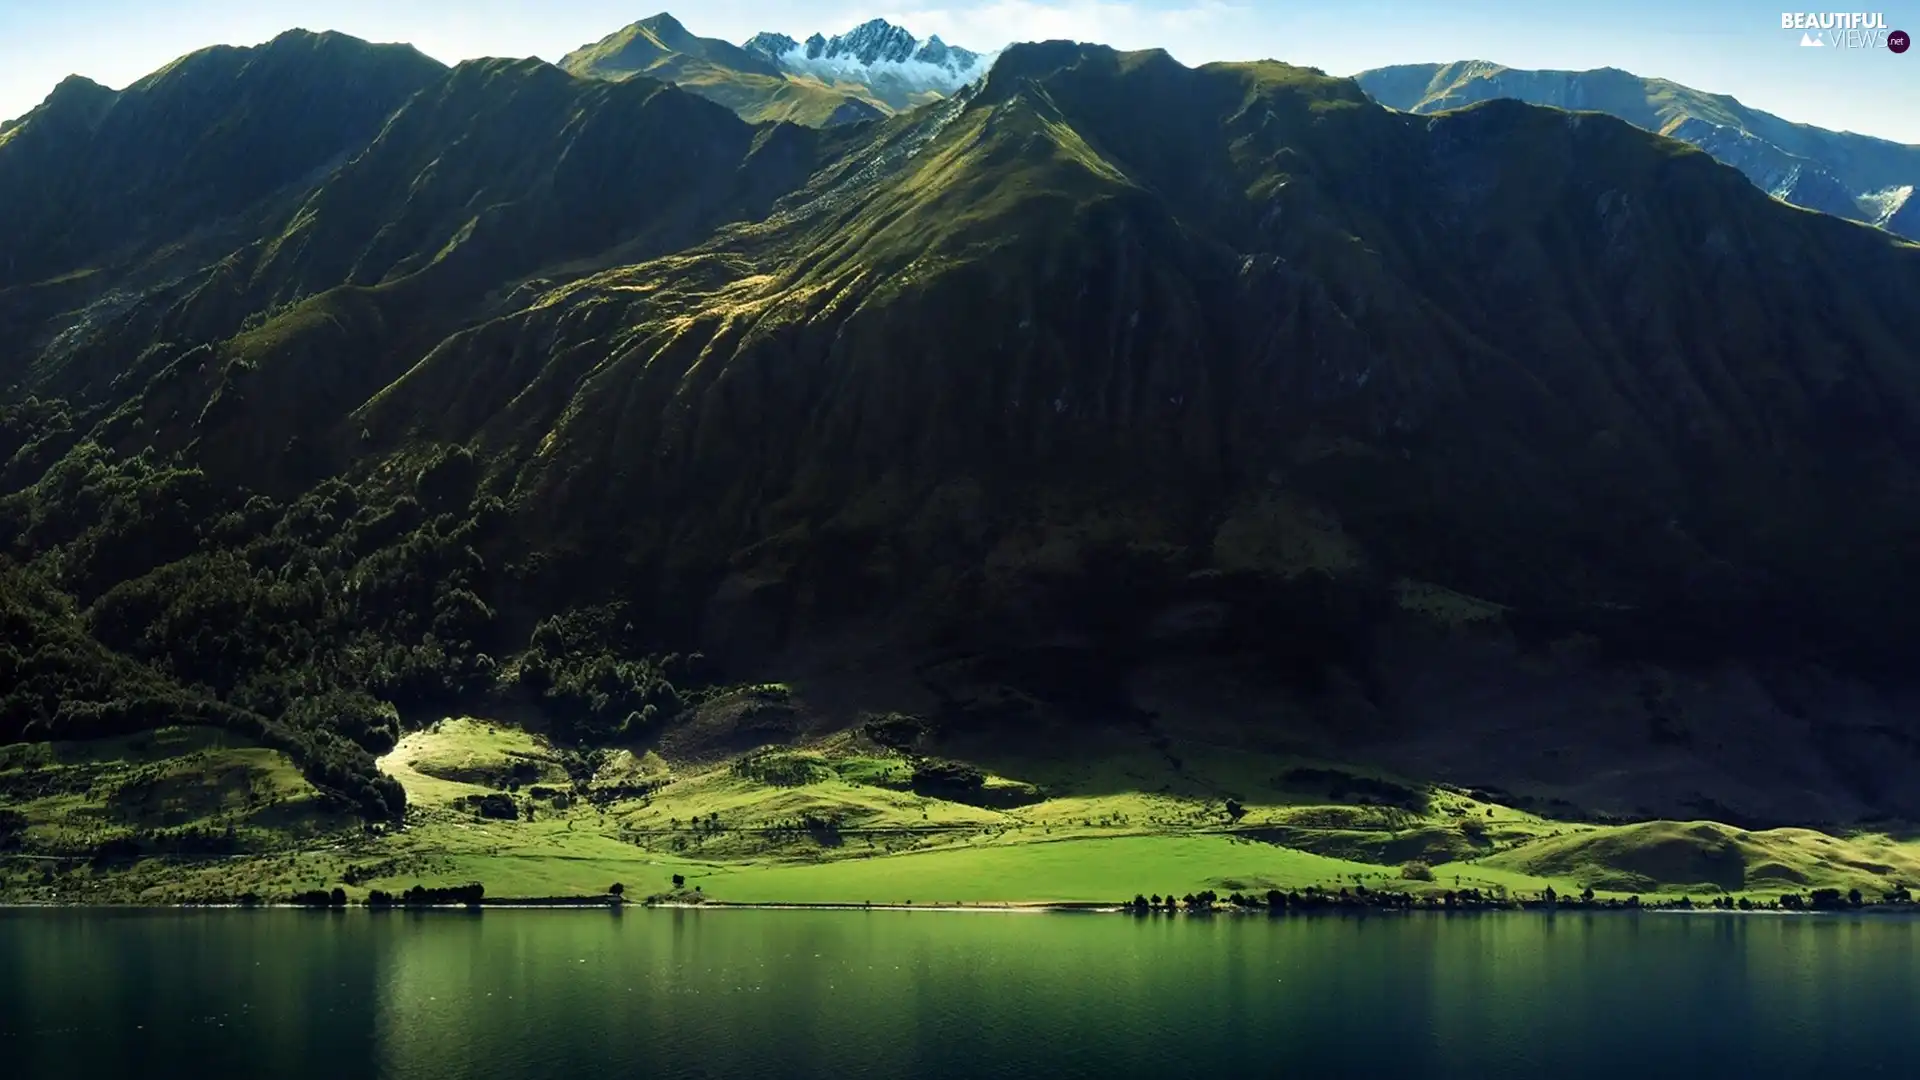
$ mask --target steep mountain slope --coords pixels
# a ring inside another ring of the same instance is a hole
[[[1443,64],[1402,65],[1363,72],[1355,78],[1377,101],[1397,109],[1426,114],[1502,97],[1565,108],[1606,112],[1641,127],[1693,144],[1745,173],[1755,184],[1788,202],[1879,226],[1918,239],[1909,202],[1920,179],[1920,147],[1795,123],[1747,107],[1732,98],[1610,68],[1578,72],[1516,70],[1481,60]]]
[[[5,355],[0,380],[18,387],[4,419],[3,532],[51,559],[39,565],[88,611],[83,630],[157,667],[159,680],[249,736],[273,730],[321,688],[312,678],[339,659],[361,670],[344,684],[381,686],[415,665],[391,652],[393,618],[416,626],[400,634],[435,657],[456,627],[483,626],[492,613],[462,589],[475,564],[470,545],[498,514],[497,503],[474,504],[468,457],[439,469],[460,497],[407,488],[366,500],[332,486],[290,506],[246,490],[298,496],[354,454],[328,442],[346,412],[400,374],[446,332],[484,318],[519,273],[569,261],[674,250],[729,219],[754,217],[809,172],[811,135],[792,126],[754,130],[721,107],[645,78],[619,83],[577,80],[541,62],[474,61],[447,72],[374,127],[373,138],[306,191],[278,192],[259,206],[241,247],[173,243],[63,285],[56,327],[41,327],[43,286],[0,290],[0,319],[29,328]],[[152,722],[160,713],[136,704],[155,695],[116,675],[9,701],[7,734],[67,737],[105,732],[87,709]],[[393,808],[367,754],[309,738],[360,708],[320,708],[282,739],[317,779],[346,768],[330,787],[374,791],[361,805]],[[411,690],[389,683],[381,693],[398,701],[445,694],[444,671]],[[58,154],[17,160],[26,181],[71,167]],[[164,87],[153,92],[155,110],[177,115],[193,102]],[[287,558],[327,573],[287,592]],[[352,660],[322,644],[328,634],[373,648]],[[359,574],[352,599],[338,592],[348,572]],[[241,77],[262,82],[278,77],[270,66]],[[341,532],[327,527],[343,514],[360,522]],[[416,596],[418,606],[391,593],[377,578]]]
[[[0,523],[16,557],[60,587],[101,644],[257,717],[282,716],[319,688],[412,706],[506,700],[539,710],[565,736],[647,738],[671,727],[705,679],[819,674],[856,657],[854,708],[912,707],[954,730],[1018,741],[1045,724],[1157,726],[1572,799],[1610,813],[1823,820],[1919,811],[1903,644],[1916,632],[1920,354],[1898,319],[1920,293],[1920,249],[1874,230],[1779,204],[1703,153],[1613,119],[1498,100],[1428,118],[1381,109],[1354,83],[1272,63],[1185,68],[1166,56],[1055,42],[1008,49],[982,82],[905,117],[823,131],[760,125],[654,80],[585,81],[533,61],[463,64],[407,100],[366,144],[253,235],[169,290],[147,290],[112,316],[0,304],[36,345],[0,374],[19,384]]]
[[[341,35],[291,31],[257,48],[216,47],[191,54],[117,93],[78,77],[69,78],[0,140],[0,234],[9,237],[0,288],[47,280],[138,251],[158,238],[179,243],[236,216],[289,185],[306,183],[372,138],[395,108],[445,70],[408,46],[376,46]]]
[[[723,41],[695,36],[670,15],[663,13],[633,24],[561,59],[559,67],[577,76],[610,79],[642,75],[681,86],[726,106],[751,122],[782,120],[818,127],[876,118],[891,112],[857,85],[828,85],[815,78],[791,76],[779,63],[756,52]]]

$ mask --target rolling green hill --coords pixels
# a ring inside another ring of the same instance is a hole
[[[984,829],[1133,817],[1164,786],[1168,829],[1222,800],[1293,802],[1278,773],[1396,777],[1316,792],[1316,808],[1422,787],[1526,816],[1526,836],[1658,818],[1840,829],[1920,816],[1920,747],[1906,653],[1920,606],[1915,458],[1920,356],[1902,315],[1920,295],[1920,249],[1879,230],[1782,204],[1700,150],[1609,117],[1497,100],[1421,117],[1380,107],[1356,82],[1271,62],[1184,67],[1166,55],[1060,42],[1016,46],[956,97],[866,125],[759,124],[645,70],[697,55],[653,25],[601,57],[635,66],[625,79],[585,79],[537,61],[432,62],[336,36],[289,35],[257,50],[197,53],[120,95],[72,81],[0,140],[0,209],[24,242],[0,292],[0,538],[7,552],[0,741],[53,745],[188,724],[229,732],[254,771],[301,770],[297,801],[430,825],[451,845],[477,811],[409,738],[446,714],[510,719],[582,793],[613,782],[610,814],[642,826],[646,784],[595,780],[612,753],[682,771],[687,811],[783,821],[818,808]],[[1275,817],[1281,860],[1247,872],[1300,881],[1315,856],[1381,867],[1479,856],[1431,805],[1371,836]],[[822,803],[711,775],[765,744],[830,748]],[[1488,867],[1531,884],[1619,870],[1655,832],[1589,851],[1570,840]],[[999,800],[1069,798],[1045,812],[897,790],[925,758],[975,763]],[[380,88],[300,138],[311,84],[352,76]],[[897,761],[843,741],[879,714],[917,733]],[[1820,868],[1792,837],[1761,838],[1742,857]],[[377,841],[418,872],[436,857],[416,832]],[[1046,781],[1050,769],[1137,754],[1153,764]],[[28,835],[71,837],[66,803],[37,807]],[[459,856],[577,842],[537,828]],[[1273,764],[1261,778],[1196,765],[1198,752]],[[589,863],[633,845],[595,815]],[[1216,876],[1238,872],[1206,839],[1186,853]],[[160,122],[124,138],[113,116],[134,107]],[[241,822],[241,807],[209,796],[208,824]]]

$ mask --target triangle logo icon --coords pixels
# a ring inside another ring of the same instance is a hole
[[[1803,47],[1824,47],[1824,42],[1812,36],[1811,33],[1803,32],[1803,36],[1800,45]]]

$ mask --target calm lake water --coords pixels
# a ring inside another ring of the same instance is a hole
[[[762,911],[393,913],[386,912],[0,912],[0,1077],[52,1077],[566,1078],[647,1077],[1015,1077],[1354,1076],[1622,1078],[1913,1075],[1920,1046],[1920,923],[1900,918],[1646,914],[1166,919],[1089,915]]]

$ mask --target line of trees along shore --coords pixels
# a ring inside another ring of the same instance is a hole
[[[408,890],[392,893],[377,889],[370,891],[364,902],[370,908],[442,906],[461,905],[476,906],[482,903],[485,895],[484,887],[478,883],[460,886],[433,888],[417,885]],[[292,899],[295,904],[308,907],[341,908],[348,906],[349,898],[343,888],[336,887],[330,891],[318,889],[296,894]],[[249,898],[242,898],[243,905]]]
[[[1723,895],[1696,901],[1689,897],[1643,900],[1638,896],[1600,898],[1589,888],[1577,895],[1559,894],[1550,887],[1533,899],[1470,888],[1416,896],[1405,891],[1371,890],[1361,885],[1330,891],[1311,886],[1303,890],[1270,889],[1264,894],[1233,892],[1223,897],[1213,890],[1181,894],[1138,894],[1123,906],[1139,916],[1163,913],[1264,909],[1271,912],[1355,909],[1404,910],[1551,910],[1555,909],[1638,910],[1840,911],[1874,907],[1911,907],[1914,902],[1910,888],[1898,884],[1875,901],[1856,888],[1843,893],[1837,888],[1814,889],[1807,895],[1792,893],[1760,900]]]
[[[1899,883],[1874,900],[1856,888],[1843,893],[1837,888],[1814,889],[1808,894],[1789,893],[1760,900],[1723,894],[1696,902],[1691,898],[1598,897],[1590,887],[1579,894],[1560,894],[1550,887],[1530,899],[1473,887],[1421,895],[1395,890],[1370,890],[1364,885],[1328,890],[1313,886],[1300,890],[1270,889],[1263,894],[1235,891],[1223,896],[1211,889],[1183,894],[1138,894],[1121,906],[1135,915],[1261,910],[1276,913],[1334,910],[1638,910],[1841,911],[1868,908],[1911,908],[1915,902],[1910,887]],[[369,892],[362,904],[370,908],[446,906],[479,906],[486,901],[483,885],[477,884],[431,888],[419,885],[397,893],[376,889]],[[351,902],[343,887],[304,891],[289,898],[294,905],[319,908],[344,908]],[[657,898],[699,897],[698,886],[688,895],[684,875],[672,876],[673,891]],[[616,883],[600,898],[565,898],[624,903],[626,886]],[[263,902],[257,894],[249,893],[239,898],[240,905],[253,906]]]

